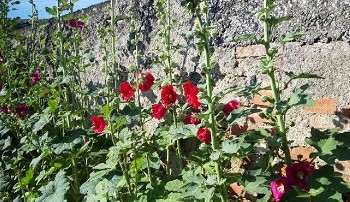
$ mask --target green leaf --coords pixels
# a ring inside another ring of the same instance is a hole
[[[182,188],[183,184],[184,185],[182,181],[177,179],[176,180],[170,181],[165,185],[165,189],[168,191],[173,192],[181,192]]]
[[[23,176],[20,180],[22,185],[28,185],[33,178],[34,174],[34,170],[31,168],[25,172],[26,174],[24,178]]]
[[[261,111],[260,109],[248,108],[241,107],[241,108],[234,110],[233,110],[227,118],[228,119],[226,119],[229,125],[232,125],[234,123],[239,123],[240,119],[245,118],[249,115],[260,112]]]
[[[291,32],[293,33],[288,33],[284,35],[282,35],[280,39],[280,43],[284,44],[288,42],[293,41],[300,37],[305,35],[307,33],[303,32]]]
[[[304,93],[310,86],[310,84],[305,84],[299,88],[295,88],[291,93],[290,97],[287,104],[289,105],[287,106],[310,106],[314,105],[315,102],[306,94]]]
[[[35,132],[35,133],[39,131],[47,124],[51,121],[52,117],[51,115],[47,114],[43,115],[42,115],[38,121],[34,124],[33,128],[33,132]]]
[[[69,183],[66,178],[65,175],[65,171],[61,170],[56,174],[54,181],[51,181],[46,185],[40,188],[39,191],[41,192],[41,196],[36,199],[35,202],[59,202],[66,201],[65,199],[65,195],[69,188]]]

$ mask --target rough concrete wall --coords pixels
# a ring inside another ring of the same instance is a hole
[[[294,145],[305,145],[303,137],[308,136],[311,127],[324,129],[338,127],[344,130],[349,130],[349,110],[350,94],[348,90],[350,86],[350,48],[349,44],[350,38],[350,0],[306,0],[300,1],[288,0],[286,1],[277,1],[276,14],[281,15],[293,15],[292,20],[285,23],[276,28],[276,33],[273,37],[273,41],[277,41],[278,36],[290,31],[300,30],[308,33],[294,42],[287,43],[280,51],[278,60],[276,64],[279,70],[279,77],[285,78],[283,72],[292,71],[296,73],[313,72],[325,78],[320,80],[310,79],[314,84],[309,91],[317,102],[314,107],[302,109],[293,109],[288,115],[289,123],[295,122],[296,126],[288,132],[289,138],[296,141]],[[254,33],[261,37],[262,26],[251,13],[261,7],[262,1],[254,0],[211,0],[211,20],[218,30],[218,37],[212,41],[215,48],[214,58],[218,61],[217,85],[214,92],[219,92],[224,88],[231,85],[245,85],[255,78],[265,88],[268,84],[268,79],[259,73],[259,59],[264,53],[263,47],[255,44],[251,41],[245,42],[232,42],[232,39],[248,33]],[[142,63],[144,69],[150,69],[159,78],[165,74],[160,67],[151,67],[150,63],[155,56],[155,47],[160,44],[157,35],[157,21],[152,6],[152,0],[132,1],[117,1],[116,11],[118,15],[127,14],[127,6],[134,5],[139,11],[140,19],[145,25],[141,28],[143,35],[141,45],[144,55]],[[174,58],[178,65],[178,74],[184,77],[196,67],[201,62],[193,45],[193,41],[188,37],[194,20],[181,7],[177,0],[173,4],[173,16],[178,21],[172,35],[175,42],[188,48],[184,51],[175,54]],[[92,50],[97,59],[96,67],[89,70],[89,76],[91,80],[103,83],[103,76],[100,71],[102,66],[102,51],[100,47],[101,43],[96,33],[97,27],[108,26],[111,18],[107,12],[103,12],[103,8],[109,5],[109,1],[77,12],[78,16],[89,16],[89,22],[83,30],[84,47]],[[133,63],[131,55],[129,25],[129,21],[119,21],[116,27],[119,39],[117,46],[121,65],[127,67]],[[253,116],[246,120],[248,126],[239,126],[232,129],[232,133],[239,133],[252,127],[259,126],[263,121],[257,116]],[[249,100],[240,100],[245,104],[253,103],[263,108],[266,104],[260,102],[258,95]],[[287,88],[291,89],[304,83],[303,81],[295,81]],[[269,92],[263,90],[263,94]],[[233,97],[227,97],[227,101]]]

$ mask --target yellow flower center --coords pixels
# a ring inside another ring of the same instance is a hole
[[[284,190],[284,186],[285,185],[281,184],[277,187],[277,189],[279,192],[283,192]]]

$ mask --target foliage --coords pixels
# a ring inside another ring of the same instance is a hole
[[[73,12],[74,1],[57,0],[57,5],[45,10],[52,15],[51,25],[38,20],[36,5],[30,0],[33,10],[28,35],[21,35],[17,29],[18,19],[9,19],[6,14],[20,1],[4,0],[0,5],[0,80],[0,155],[0,196],[3,201],[211,201],[240,200],[235,196],[228,194],[227,187],[233,182],[243,186],[247,197],[254,201],[269,201],[272,197],[277,201],[341,201],[342,193],[350,192],[350,186],[343,181],[341,174],[334,170],[339,161],[350,160],[348,132],[340,132],[336,129],[321,131],[313,128],[306,142],[316,150],[311,156],[312,162],[301,162],[291,158],[289,150],[291,143],[287,138],[287,132],[294,125],[285,118],[291,108],[314,105],[314,101],[308,95],[309,83],[290,89],[289,93],[284,92],[291,82],[298,79],[321,79],[317,74],[285,72],[288,79],[284,82],[277,77],[277,70],[274,66],[277,56],[278,48],[302,35],[302,32],[282,34],[278,45],[271,45],[270,39],[274,29],[278,24],[291,19],[288,15],[280,17],[271,15],[276,7],[273,0],[265,0],[262,8],[254,13],[264,26],[264,38],[253,35],[244,37],[264,45],[266,53],[261,59],[261,73],[269,77],[272,96],[262,98],[270,104],[265,110],[241,104],[239,100],[260,92],[260,83],[244,87],[233,85],[215,95],[216,82],[213,40],[217,32],[209,17],[210,6],[207,0],[181,0],[181,4],[194,20],[190,39],[197,49],[203,63],[187,74],[198,78],[183,78],[177,73],[180,69],[173,56],[187,46],[176,44],[172,38],[175,23],[171,0],[155,0],[153,5],[160,29],[157,37],[161,43],[152,56],[152,68],[162,68],[165,76],[157,78],[146,69],[144,50],[142,46],[144,23],[140,22],[141,16],[137,7],[130,6],[128,15],[115,15],[116,0],[111,0],[107,11],[111,17],[109,24],[96,30],[101,42],[104,84],[91,87],[84,75],[95,65],[91,50],[83,48],[81,33],[88,18],[76,19]],[[124,55],[117,48],[118,21],[130,22],[129,39],[132,64],[125,70],[119,59]],[[230,136],[231,127],[244,122],[248,116],[257,113],[266,119],[276,134],[266,129],[250,130],[238,136]],[[242,171],[232,170],[231,160],[240,160]],[[151,105],[144,104],[148,94],[156,95],[156,99],[150,99]],[[147,129],[148,122],[157,123],[155,128]],[[185,143],[191,143],[191,151],[185,151]],[[235,98],[223,104],[226,97]],[[64,9],[69,11],[67,15],[61,16]],[[51,29],[50,35],[44,32]]]

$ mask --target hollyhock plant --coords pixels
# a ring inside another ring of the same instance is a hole
[[[199,90],[196,85],[195,85],[190,81],[189,81],[185,83],[184,82],[183,87],[184,93],[187,103],[195,109],[199,109],[200,105],[200,103],[198,99],[198,96]]]
[[[274,198],[276,202],[279,202],[285,193],[290,189],[290,184],[289,186],[287,178],[283,177],[278,180],[270,182],[270,187]]]
[[[211,142],[211,133],[209,129],[207,128],[199,128],[197,132],[197,138],[202,142],[208,144]]]
[[[11,112],[11,111],[7,105],[4,105],[1,110],[2,113],[6,114],[10,114]]]
[[[41,80],[40,75],[40,70],[39,69],[35,70],[32,74],[31,79],[32,77],[32,82],[35,83],[40,81]]]
[[[104,119],[103,117],[95,115],[93,115],[90,119],[91,123],[92,121],[93,127],[93,131],[98,134],[101,134],[104,130],[106,128],[107,124]]]
[[[237,100],[233,100],[224,105],[222,111],[223,109],[223,113],[227,116],[234,110],[240,108],[240,104]]]
[[[119,92],[121,93],[123,99],[127,101],[129,101],[133,96],[135,92],[135,91],[132,87],[129,82],[126,81],[122,83],[119,88]]]
[[[296,186],[302,188],[307,191],[310,191],[310,189],[305,180],[308,175],[314,172],[314,165],[309,162],[305,162],[298,162],[286,168],[286,172],[287,178],[289,182],[292,186]]]
[[[161,92],[161,97],[162,103],[166,105],[170,105],[175,103],[178,97],[178,96],[174,89],[172,85],[168,85],[164,87]]]
[[[154,83],[154,79],[155,80],[152,74],[150,73],[146,73],[142,75],[143,82],[138,85],[140,86],[138,86],[141,91],[147,91],[151,88]]]
[[[29,110],[28,106],[25,104],[21,104],[15,108],[15,112],[20,119],[23,119],[27,114]]]
[[[195,117],[189,114],[184,118],[183,122],[185,125],[192,124],[196,125],[201,123],[201,121]]]
[[[85,25],[85,23],[76,19],[71,19],[67,21],[68,26],[74,28],[83,28]]]
[[[163,118],[167,111],[167,109],[161,104],[153,104],[152,107],[152,112],[154,117],[159,120]]]

